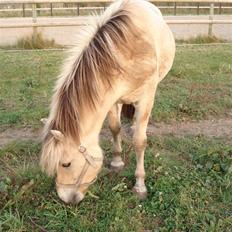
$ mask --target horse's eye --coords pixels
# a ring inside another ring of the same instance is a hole
[[[67,163],[63,163],[62,166],[63,167],[65,168],[70,167],[71,163],[71,162]]]

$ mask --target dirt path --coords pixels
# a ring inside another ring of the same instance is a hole
[[[175,136],[180,137],[187,135],[197,135],[201,134],[207,137],[211,137],[222,138],[228,140],[232,139],[232,119],[221,119],[219,120],[208,120],[197,122],[186,122],[169,124],[163,123],[149,124],[147,131],[148,135],[158,136],[165,135],[171,135]],[[0,134],[0,148],[6,144],[15,140],[23,141],[30,140],[39,141],[40,137],[40,131],[35,131],[31,129],[26,128],[22,129],[8,129],[1,133]],[[102,137],[109,138],[110,134],[109,129],[103,129],[101,133]],[[126,134],[130,133],[130,129],[128,126],[124,128],[124,133]]]
[[[0,133],[0,148],[9,143],[13,141],[23,141],[30,140],[37,141],[39,140],[39,136],[40,132],[38,131],[34,131],[31,129],[26,128],[20,129],[14,129],[10,128]]]
[[[158,136],[165,135],[172,135],[178,137],[182,137],[188,135],[203,135],[210,138],[214,137],[219,138],[223,138],[227,140],[232,139],[232,119],[221,119],[219,120],[207,120],[196,122],[185,122],[169,124],[162,123],[150,124],[147,130],[148,135]],[[20,141],[31,140],[35,141],[39,141],[40,137],[40,131],[34,131],[31,129],[26,128],[22,129],[8,129],[1,133],[0,134],[0,148],[9,143],[16,140]],[[106,128],[104,128],[101,133],[102,137],[107,138],[111,137],[109,130]],[[130,134],[131,129],[127,126],[124,130],[125,135]]]
[[[171,135],[175,136],[196,135],[203,135],[207,137],[211,137],[230,139],[232,138],[232,119],[228,118],[227,119],[211,120],[207,120],[196,122],[188,122],[171,124],[159,123],[154,126],[149,126],[148,131],[147,129],[148,134],[153,135]]]

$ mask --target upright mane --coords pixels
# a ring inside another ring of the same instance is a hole
[[[125,6],[131,0],[121,0],[111,5],[106,12],[80,34],[79,42],[77,46],[72,49],[72,55],[68,58],[68,62],[64,65],[64,69],[57,82],[51,106],[51,110],[48,122],[45,128],[45,141],[49,136],[51,129],[60,130],[64,135],[72,137],[76,141],[80,141],[80,125],[79,120],[84,107],[94,110],[99,99],[99,86],[103,86],[106,89],[110,89],[114,81],[113,73],[118,72],[124,72],[118,61],[114,51],[119,51],[126,50],[129,52],[131,48],[130,43],[134,36],[136,36],[135,27]]]

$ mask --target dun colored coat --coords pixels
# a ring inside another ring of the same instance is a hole
[[[145,198],[147,191],[145,183],[144,156],[146,144],[146,130],[149,118],[153,105],[156,89],[159,82],[166,76],[172,65],[175,53],[175,44],[172,33],[164,21],[160,12],[153,4],[143,0],[120,0],[115,2],[98,19],[94,18],[92,23],[83,29],[77,41],[77,45],[73,48],[58,80],[55,89],[51,105],[50,114],[44,129],[44,138],[41,159],[42,168],[50,175],[56,174],[56,186],[59,197],[66,203],[77,203],[83,199],[89,185],[95,181],[103,162],[103,155],[99,143],[99,134],[104,120],[108,116],[109,126],[113,135],[115,154],[111,163],[113,169],[118,170],[125,166],[121,158],[120,115],[123,104],[132,104],[135,108],[133,141],[136,153],[137,165],[135,173],[136,181],[133,191],[141,198]]]

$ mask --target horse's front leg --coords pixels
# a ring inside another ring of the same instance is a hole
[[[145,199],[147,196],[147,189],[145,185],[145,178],[144,159],[144,155],[146,147],[147,142],[147,138],[146,131],[149,119],[153,105],[155,93],[153,89],[152,93],[148,94],[141,99],[136,105],[135,125],[133,139],[136,155],[137,164],[135,174],[136,178],[136,182],[134,187],[133,190],[137,196],[141,199]]]
[[[113,158],[111,162],[111,168],[115,171],[117,172],[121,170],[124,166],[124,162],[122,161],[121,154],[122,150],[121,145],[121,134],[120,136],[121,126],[120,118],[121,114],[122,106],[121,104],[115,104],[111,109],[108,114],[108,117],[109,127],[112,133],[113,137],[114,154]]]

